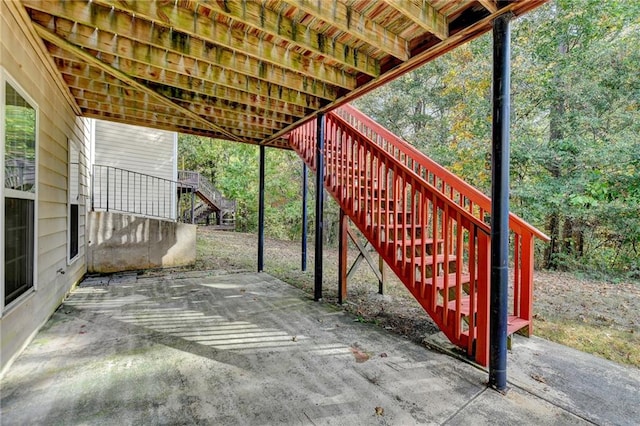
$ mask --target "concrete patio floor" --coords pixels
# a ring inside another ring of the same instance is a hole
[[[1,379],[1,425],[44,424],[195,424],[240,425],[285,424],[337,425],[486,424],[640,424],[640,372],[539,339],[516,339],[509,361],[510,390],[505,396],[486,388],[487,373],[454,357],[420,346],[370,324],[362,324],[330,304],[316,303],[301,291],[264,273],[227,273],[221,271],[138,277],[133,274],[87,279],[75,290]]]

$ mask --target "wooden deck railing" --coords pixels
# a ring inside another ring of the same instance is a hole
[[[199,173],[200,172],[179,170],[178,173],[178,181],[196,188],[196,191],[200,193],[208,204],[221,211],[235,211],[236,205],[236,201],[225,198],[220,191],[214,188],[210,181]]]
[[[457,176],[446,169],[351,105],[346,105],[333,112],[345,120],[359,132],[365,135],[403,164],[431,184],[447,197],[455,202],[483,222],[488,223],[491,210],[491,201],[489,197]],[[513,254],[513,272],[514,314],[520,316],[531,318],[533,297],[534,239],[538,238],[545,242],[551,240],[548,236],[513,213],[509,213],[509,224]],[[531,334],[533,330],[532,323],[527,326],[527,334]]]
[[[488,361],[490,270],[489,264],[490,230],[486,220],[491,204],[488,198],[352,107],[344,107],[326,115],[325,166],[325,186],[353,222],[376,249],[452,342],[462,347],[480,363],[486,365]],[[513,215],[510,228],[514,235],[515,276],[513,285],[514,305],[509,318],[509,332],[531,327],[533,279],[533,236],[545,238],[543,234]],[[315,171],[316,135],[316,120],[311,120],[290,133],[290,144],[306,163]]]

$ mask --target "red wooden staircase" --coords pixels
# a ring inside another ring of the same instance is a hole
[[[448,171],[353,107],[346,105],[326,115],[326,134],[324,149],[325,186],[343,210],[451,341],[462,348],[481,365],[488,365],[489,355],[490,231],[488,220],[491,203],[489,198]],[[532,329],[533,263],[534,238],[549,239],[544,234],[512,213],[509,219],[513,269],[510,293],[514,296],[509,318],[508,335],[521,330],[530,336]],[[311,120],[290,133],[290,143],[306,164],[315,171],[316,163],[316,120]]]

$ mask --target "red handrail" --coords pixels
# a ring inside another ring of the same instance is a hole
[[[411,145],[385,128],[350,104],[346,104],[333,112],[342,117],[359,131],[369,135],[374,134],[382,137],[385,142],[375,141],[383,147],[384,143],[394,148],[390,150],[387,146],[387,151],[391,151],[394,157],[403,157],[406,163],[410,162],[418,164],[465,198],[479,207],[484,212],[490,215],[491,207],[491,202],[490,198],[428,157]],[[528,232],[546,242],[550,241],[550,237],[531,225],[515,214],[509,212],[509,224],[511,228],[524,232]]]
[[[376,249],[452,342],[461,346],[481,364],[486,365],[488,361],[489,334],[490,252],[490,230],[484,217],[490,208],[490,199],[352,107],[344,107],[326,115],[325,166],[325,186],[351,220]],[[533,284],[533,243],[535,235],[541,238],[546,236],[513,214],[510,219],[514,248],[514,301],[509,332],[526,327],[531,331]],[[290,133],[290,144],[306,163],[315,171],[316,139],[316,120],[310,120]]]

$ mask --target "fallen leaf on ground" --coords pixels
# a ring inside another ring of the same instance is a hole
[[[356,347],[351,347],[350,349],[354,356],[357,363],[362,363],[367,361],[371,357],[367,353],[363,351]]]
[[[531,374],[531,378],[532,378],[537,381],[541,383],[546,383],[546,379],[542,376],[537,374]]]
[[[381,416],[384,414],[384,409],[381,407],[377,406],[376,408],[375,406],[375,411],[376,415]]]

